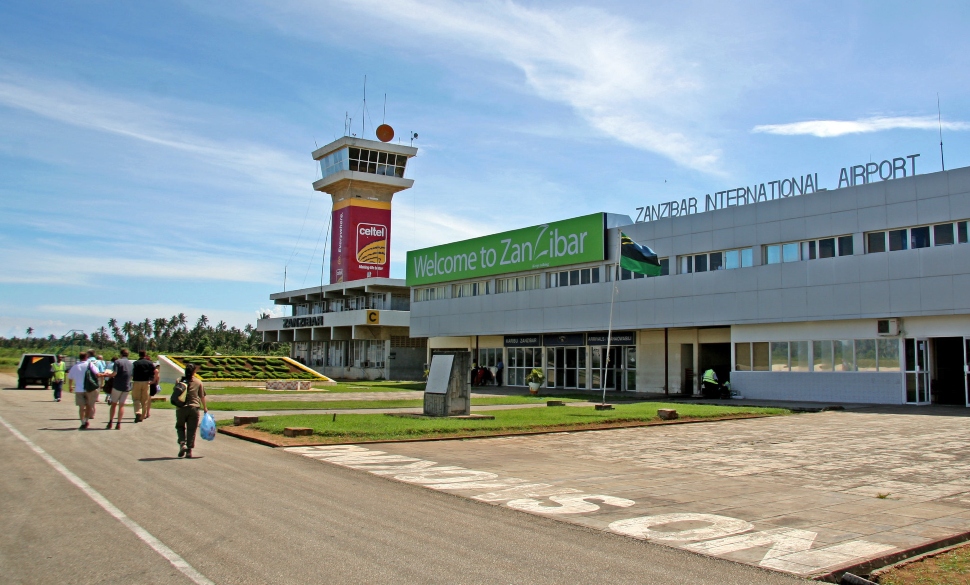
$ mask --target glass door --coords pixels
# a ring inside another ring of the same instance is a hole
[[[904,375],[905,393],[905,403],[910,404],[930,404],[930,371],[928,365],[930,361],[929,349],[930,345],[928,339],[905,339],[905,371]]]
[[[964,338],[964,369],[965,377],[964,375],[965,387],[965,405],[970,408],[970,338]]]

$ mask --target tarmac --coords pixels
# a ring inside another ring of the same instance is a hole
[[[474,583],[478,584],[657,583],[680,585],[782,585],[799,582],[791,577],[528,514],[354,470],[319,463],[305,457],[220,435],[212,442],[198,441],[194,459],[177,459],[173,410],[156,409],[145,423],[132,424],[130,408],[120,431],[103,431],[108,409],[101,403],[92,430],[78,431],[77,410],[70,400],[54,404],[49,390],[3,390],[0,396],[0,548],[0,582],[19,585],[57,583],[245,584],[290,583]],[[11,378],[0,375],[0,385],[9,387]]]
[[[855,407],[845,411],[828,411],[777,417],[667,426],[451,441],[369,444],[365,446],[293,447],[286,451],[469,498],[613,533],[804,577],[830,576],[852,568],[858,573],[924,550],[970,537],[970,428],[967,409],[931,407]]]

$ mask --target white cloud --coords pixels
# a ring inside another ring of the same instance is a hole
[[[720,152],[702,132],[688,105],[706,87],[694,72],[695,64],[680,56],[671,43],[662,42],[657,34],[638,29],[632,22],[595,9],[581,7],[540,9],[505,1],[462,3],[449,0],[359,0],[341,5],[359,14],[346,20],[348,26],[363,22],[373,31],[396,30],[396,38],[420,39],[422,49],[448,54],[458,50],[479,59],[509,63],[523,73],[527,89],[542,99],[567,105],[596,130],[623,143],[662,155],[685,167],[718,174]],[[329,31],[335,26],[335,7],[312,2],[296,2],[286,8],[276,1],[265,9],[282,18],[284,28],[305,36],[312,21]],[[374,25],[380,19],[390,27]]]
[[[267,278],[275,275],[277,268],[269,264],[236,257],[158,249],[144,249],[139,257],[123,256],[107,259],[87,257],[75,250],[59,252],[53,249],[42,251],[27,248],[19,249],[5,248],[3,252],[7,259],[3,270],[0,274],[0,282],[14,284],[65,284],[82,285],[95,284],[99,277],[163,279],[185,281],[218,281],[264,283],[276,282]]]
[[[167,103],[168,109],[148,105],[145,97],[138,102],[80,85],[7,72],[0,74],[0,105],[23,110],[54,121],[123,137],[187,154],[193,158],[247,177],[257,182],[291,193],[304,193],[307,187],[306,180],[310,165],[295,154],[241,140],[216,141],[188,132],[185,128],[200,125],[202,120],[197,117],[181,116],[171,110],[180,108],[197,111],[202,116],[201,106]]]
[[[760,125],[753,127],[752,132],[782,135],[808,135],[825,138],[841,136],[851,134],[870,133],[889,130],[901,129],[938,130],[941,126],[936,116],[901,116],[899,117],[872,117],[855,120],[818,120],[781,124]],[[953,122],[945,121],[941,123],[943,129],[953,131],[970,130],[970,124],[963,122]]]

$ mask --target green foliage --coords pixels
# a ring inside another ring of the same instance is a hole
[[[296,366],[280,357],[264,357],[254,358],[238,356],[192,356],[174,355],[168,357],[181,364],[192,362],[199,366],[198,375],[205,380],[273,380],[277,379],[292,380],[319,380],[321,377]]]
[[[20,354],[25,352],[75,354],[82,350],[93,348],[102,351],[106,358],[116,355],[122,347],[135,352],[142,349],[148,350],[153,356],[159,353],[169,354],[174,353],[204,355],[219,354],[289,356],[290,344],[263,343],[261,334],[249,324],[243,328],[229,327],[223,322],[212,325],[203,315],[191,327],[185,314],[178,314],[168,318],[145,319],[141,321],[120,323],[115,319],[109,319],[106,325],[91,333],[75,332],[59,337],[52,335],[46,337],[0,338],[0,350],[17,350],[15,358],[0,351],[0,368],[7,368],[11,357],[14,361],[14,368],[19,360]]]

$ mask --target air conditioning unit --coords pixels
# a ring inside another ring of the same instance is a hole
[[[895,318],[891,319],[885,319],[877,320],[877,332],[879,336],[898,336],[899,332],[899,320]]]

